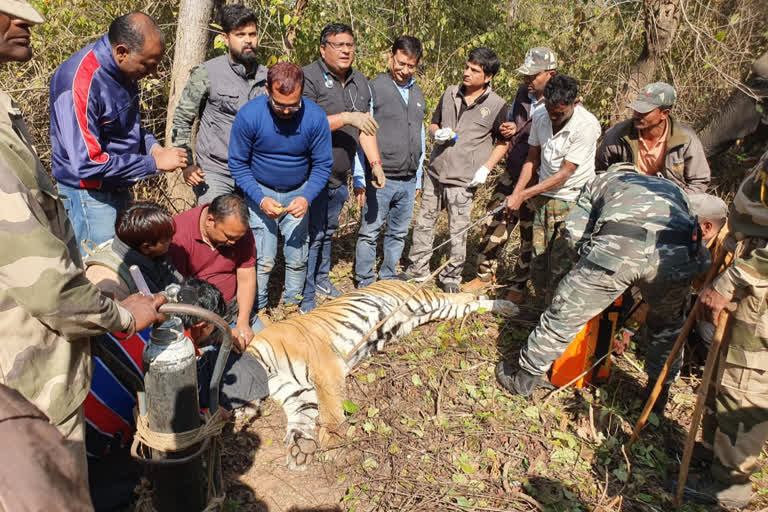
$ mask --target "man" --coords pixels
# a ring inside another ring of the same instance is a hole
[[[226,320],[236,322],[233,331],[233,347],[236,352],[242,352],[253,337],[253,329],[262,327],[261,322],[256,315],[251,321],[256,289],[255,250],[254,238],[249,228],[249,212],[245,201],[235,194],[224,194],[214,199],[212,203],[199,206],[174,216],[176,230],[169,248],[168,254],[176,269],[185,277],[195,277],[209,282],[220,290],[230,308]]]
[[[555,297],[531,334],[519,357],[519,370],[515,372],[509,362],[502,361],[497,365],[496,374],[499,383],[511,393],[527,396],[544,383],[544,375],[588,321],[605,309],[630,286],[638,286],[649,307],[647,322],[650,341],[645,368],[652,388],[683,324],[683,309],[693,277],[705,269],[710,259],[699,240],[699,228],[683,190],[670,181],[641,174],[630,164],[617,164],[607,173],[586,184],[566,221],[565,233],[567,245],[581,255],[579,262],[559,283]],[[668,375],[675,375],[679,366],[679,358]],[[622,354],[624,346],[619,346],[617,352]]]
[[[397,265],[400,259],[412,217],[416,193],[421,188],[422,168],[425,151],[425,138],[424,119],[426,104],[422,90],[412,77],[422,55],[422,43],[415,37],[404,35],[397,38],[392,45],[388,73],[382,73],[370,82],[373,99],[373,116],[379,125],[376,136],[386,180],[384,188],[366,187],[366,199],[356,247],[355,268],[355,278],[358,287],[366,286],[375,280],[376,247],[383,224],[387,225],[383,247],[383,260],[379,269],[379,279],[397,279]]]
[[[50,91],[52,172],[72,223],[81,254],[85,255],[84,240],[96,245],[113,238],[116,213],[130,202],[129,187],[138,181],[153,176],[159,171],[172,171],[179,167],[185,167],[187,162],[186,152],[180,148],[161,148],[154,136],[142,129],[140,120],[138,80],[154,73],[162,58],[165,48],[164,37],[154,20],[145,14],[136,12],[116,18],[110,25],[108,33],[69,58],[57,68],[51,80]]]
[[[662,82],[645,85],[634,101],[627,106],[634,111],[632,118],[619,123],[606,132],[597,154],[595,170],[598,174],[604,172],[612,164],[622,162],[633,162],[641,172],[653,176],[660,175],[678,184],[688,193],[705,193],[710,180],[710,171],[701,142],[693,129],[675,120],[669,115],[676,97],[674,87]]]
[[[534,115],[529,140],[529,152],[513,192],[506,199],[506,210],[511,213],[519,210],[523,202],[528,201],[528,206],[533,212],[531,277],[535,285],[537,297],[544,298],[547,303],[557,283],[571,267],[573,258],[563,237],[565,220],[582,187],[594,178],[594,163],[596,144],[601,132],[598,120],[579,103],[577,82],[572,78],[564,75],[557,75],[550,79],[545,88],[545,109],[538,110]]]
[[[186,183],[194,188],[198,205],[209,203],[217,196],[235,191],[235,184],[228,168],[228,149],[230,132],[236,113],[250,100],[265,93],[267,68],[257,62],[256,47],[258,43],[257,18],[255,12],[239,4],[231,4],[223,7],[220,12],[220,22],[224,42],[227,47],[227,54],[211,59],[192,69],[173,117],[172,145],[186,149],[188,162],[193,162],[191,151],[193,122],[199,117],[199,127],[195,141],[196,165],[188,165],[183,172]]]
[[[549,80],[556,74],[557,60],[553,51],[546,47],[536,47],[527,51],[523,65],[518,68],[517,72],[523,75],[523,82],[518,89],[509,113],[508,121],[501,126],[501,134],[510,139],[510,146],[505,158],[507,171],[500,176],[491,198],[486,207],[486,211],[492,211],[504,202],[507,196],[513,192],[529,150],[528,142],[534,113],[544,107],[544,92]],[[511,216],[503,212],[499,212],[484,223],[486,230],[479,244],[481,250],[477,257],[477,277],[462,287],[462,291],[473,292],[478,291],[495,280],[495,273],[498,257],[516,223],[519,223],[520,245],[517,261],[507,289],[506,299],[518,303],[522,302],[523,294],[530,272],[533,213],[524,201],[516,213]]]
[[[710,388],[708,399],[709,408],[703,420],[703,441],[712,451],[710,471],[698,475],[692,474],[687,485],[694,491],[688,495],[689,499],[719,504],[728,508],[742,508],[748,506],[752,496],[751,475],[757,467],[757,462],[768,438],[768,399],[766,393],[768,386],[768,316],[765,311],[765,294],[768,289],[768,274],[765,269],[768,258],[768,211],[761,197],[765,186],[760,174],[768,171],[768,151],[743,181],[734,199],[729,217],[729,226],[734,241],[739,240],[737,247],[738,257],[701,294],[701,318],[717,323],[720,312],[734,299],[738,303],[728,322],[716,371],[716,385]]]
[[[84,442],[83,401],[88,391],[91,373],[89,336],[111,331],[132,332],[146,327],[160,318],[156,309],[165,299],[131,295],[120,305],[106,297],[85,279],[73,232],[62,203],[35,152],[25,123],[18,109],[7,94],[0,92],[0,220],[0,241],[4,248],[0,257],[0,301],[3,305],[0,315],[0,383],[15,389],[44,412],[63,435],[67,449],[72,453],[83,487],[87,476]],[[30,26],[44,21],[41,15],[25,1],[16,0],[0,4],[0,62],[25,62],[31,59]]]
[[[351,26],[339,23],[331,23],[322,29],[319,49],[321,58],[303,68],[305,79],[304,96],[318,104],[326,113],[332,136],[333,165],[326,189],[312,202],[309,221],[309,251],[307,263],[307,276],[300,310],[305,313],[314,309],[316,292],[333,297],[341,294],[330,281],[331,238],[338,226],[338,217],[347,198],[347,180],[355,158],[358,140],[372,168],[372,183],[375,188],[382,188],[385,184],[385,177],[375,135],[378,125],[370,115],[371,95],[367,79],[358,71],[352,68],[355,54],[355,37]],[[363,175],[357,173],[354,179],[354,191],[358,207],[362,208],[365,203],[365,183]]]
[[[232,130],[229,158],[231,172],[237,185],[245,194],[251,214],[251,227],[256,244],[257,266],[257,310],[267,307],[267,292],[270,274],[275,265],[279,232],[283,238],[283,251],[286,267],[283,301],[287,304],[299,305],[306,277],[308,222],[307,212],[310,204],[325,188],[333,161],[331,150],[331,136],[326,116],[323,110],[310,100],[302,98],[304,75],[300,67],[288,62],[280,62],[270,68],[267,78],[267,95],[253,100],[244,106],[236,117]]]
[[[472,200],[478,187],[485,182],[490,171],[505,154],[509,144],[500,133],[500,127],[507,117],[508,107],[505,101],[492,91],[490,83],[500,66],[498,57],[491,49],[481,47],[471,51],[465,64],[461,85],[447,87],[432,117],[429,132],[435,143],[423,188],[420,210],[414,225],[413,242],[409,255],[410,265],[402,277],[419,281],[427,280],[436,224],[442,205],[448,210],[450,245],[450,255],[454,260],[443,269],[438,277],[441,287],[448,293],[458,293],[466,252],[466,229],[470,223]]]

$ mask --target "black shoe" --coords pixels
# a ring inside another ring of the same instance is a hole
[[[501,386],[511,393],[526,397],[530,396],[536,389],[542,387],[551,389],[555,387],[543,379],[541,375],[534,375],[522,369],[513,370],[511,363],[505,361],[501,361],[497,364],[495,373],[498,381]]]
[[[651,410],[658,416],[663,416],[665,408],[669,399],[670,388],[671,384],[664,384]],[[649,397],[650,397],[656,382],[656,379],[650,379],[643,392],[643,407],[647,402]]]
[[[447,283],[440,283],[440,285],[444,292],[449,293],[460,293],[460,288],[458,284],[453,282],[449,282]]]
[[[749,506],[752,496],[752,486],[750,482],[738,484],[725,483],[715,479],[708,473],[701,474],[691,473],[688,478],[684,491],[685,500],[707,505],[719,505],[726,508],[743,508]],[[668,481],[666,487],[671,492],[676,492],[678,481]]]
[[[341,293],[331,281],[322,284],[318,283],[316,285],[316,291],[323,295],[334,298],[339,297]]]

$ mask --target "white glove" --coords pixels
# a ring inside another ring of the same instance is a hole
[[[472,180],[467,187],[471,188],[476,187],[485,183],[490,172],[490,171],[487,167],[483,165],[476,171]]]
[[[451,128],[441,128],[436,131],[434,135],[434,139],[436,144],[440,144],[441,145],[446,143],[453,139],[456,135]]]

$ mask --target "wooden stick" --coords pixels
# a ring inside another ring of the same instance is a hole
[[[636,423],[629,441],[626,448],[630,448],[637,439],[660,393],[670,368],[677,357],[692,327],[696,320],[696,316],[699,306],[699,297],[697,299],[663,367],[657,379],[654,387]],[[719,240],[715,252],[715,256],[707,271],[705,278],[705,282],[702,288],[708,287],[718,272],[728,252]]]
[[[728,311],[724,310],[720,312],[716,331],[709,349],[704,371],[698,392],[697,400],[687,437],[678,477],[678,484],[674,501],[676,508],[681,505],[694,445],[705,407],[706,400],[715,366],[719,358],[723,339],[729,317]]]
[[[412,293],[408,295],[404,301],[378,323],[365,335],[361,341],[357,343],[349,353],[344,357],[345,363],[349,361],[361,346],[363,346],[374,332],[375,332],[388,320],[397,312],[414,296],[425,286],[427,282],[433,278],[445,267],[455,259],[451,257],[433,272],[430,276],[417,286],[417,287]]]

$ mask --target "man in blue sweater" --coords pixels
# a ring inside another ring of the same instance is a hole
[[[326,186],[333,162],[330,131],[326,115],[323,110],[312,101],[302,97],[304,78],[302,69],[294,64],[282,62],[271,67],[267,76],[267,94],[250,101],[238,112],[233,124],[229,144],[229,168],[235,183],[243,190],[251,212],[251,225],[256,243],[257,263],[257,309],[267,306],[267,287],[277,251],[278,229],[284,240],[283,250],[286,263],[284,303],[299,305],[306,275],[308,248],[308,219],[306,215],[310,203]]]

